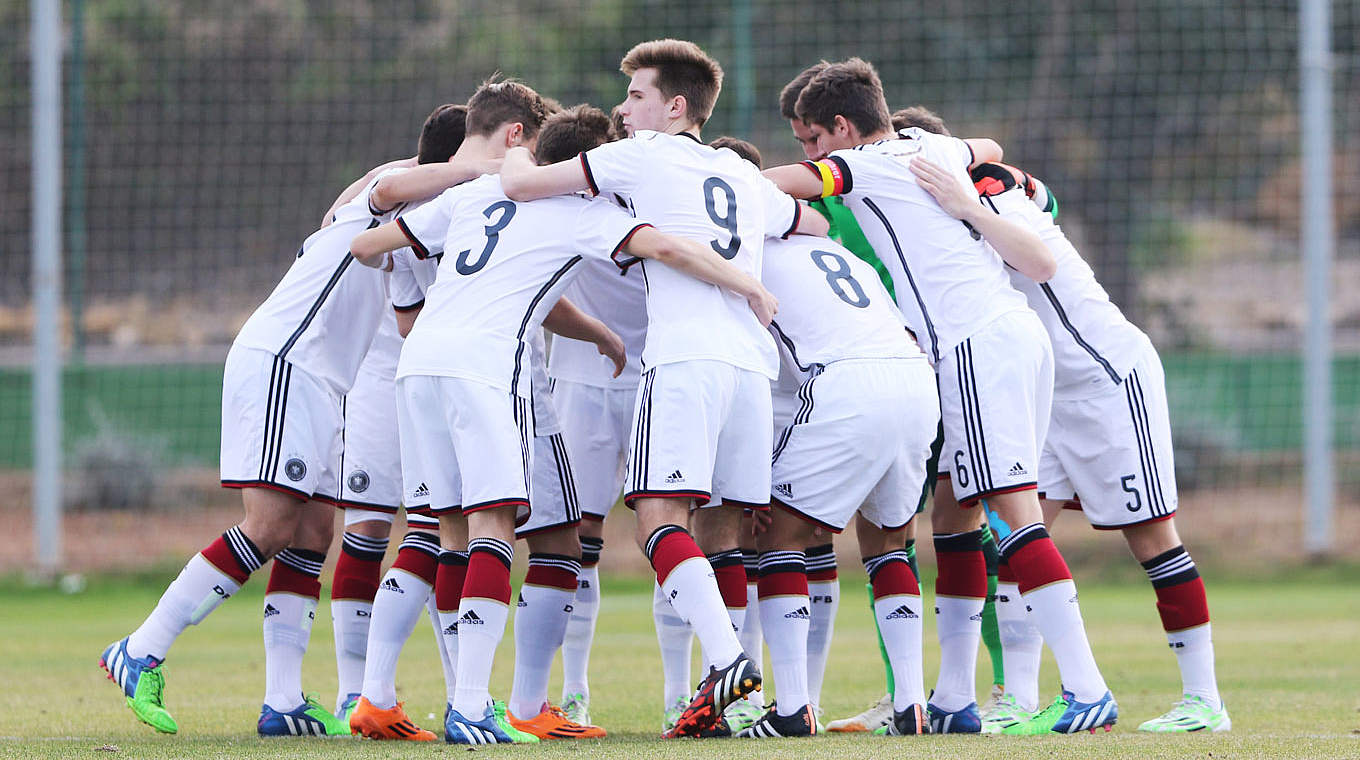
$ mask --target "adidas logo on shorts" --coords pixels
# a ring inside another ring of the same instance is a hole
[[[405,592],[398,584],[395,578],[389,578],[382,583],[381,588],[388,591],[404,594]]]
[[[412,495],[415,499],[428,498],[430,494],[429,490],[426,484],[422,482],[415,490]]]
[[[914,619],[919,616],[911,610],[905,603],[884,617],[888,620],[897,619]]]
[[[458,619],[458,624],[483,625],[485,621],[472,610],[470,610]]]
[[[669,484],[682,483],[685,479],[683,475],[678,469],[665,478],[665,482]]]
[[[791,498],[792,497],[791,488],[791,484],[787,483],[781,483],[774,486],[775,491],[783,496]]]
[[[266,618],[277,615],[281,614],[279,610],[271,604],[266,604],[263,615],[265,619]]]
[[[807,619],[811,616],[808,607],[804,606],[784,615],[785,619]]]
[[[1020,476],[1027,475],[1028,471],[1024,466],[1017,462],[1012,466],[1008,472],[1008,475],[1013,476]]]

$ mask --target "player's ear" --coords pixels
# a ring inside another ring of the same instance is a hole
[[[687,101],[685,97],[678,94],[671,98],[668,104],[668,114],[671,119],[682,119],[686,117],[687,113]]]
[[[839,137],[850,137],[853,126],[843,115],[838,114],[834,117],[832,133]]]
[[[507,148],[521,145],[523,140],[524,132],[523,123],[515,122],[509,125],[505,134],[505,144]]]

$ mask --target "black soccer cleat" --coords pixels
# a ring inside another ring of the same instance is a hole
[[[739,654],[732,663],[721,669],[710,667],[709,673],[699,685],[696,693],[673,727],[662,734],[663,738],[700,737],[721,719],[725,707],[734,701],[761,689],[762,677],[757,667],[743,654]]]
[[[738,733],[737,737],[755,738],[807,737],[817,734],[816,718],[810,705],[806,705],[788,716],[780,716],[774,706],[752,725]]]
[[[921,704],[913,704],[901,711],[894,711],[893,720],[888,724],[886,734],[891,735],[915,735],[932,733],[926,709]]]

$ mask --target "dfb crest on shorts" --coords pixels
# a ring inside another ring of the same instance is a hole
[[[284,468],[285,475],[292,481],[301,481],[306,474],[307,468],[305,463],[301,458],[293,457],[286,461]]]
[[[355,493],[361,493],[367,490],[370,484],[370,477],[365,470],[356,470],[349,475],[347,482],[348,488]]]

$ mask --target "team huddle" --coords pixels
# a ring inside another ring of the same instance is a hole
[[[1154,587],[1157,608],[1182,675],[1183,698],[1139,729],[1164,733],[1231,729],[1217,686],[1205,588],[1173,525],[1177,499],[1162,365],[1148,337],[1121,314],[1058,226],[1057,198],[1038,178],[1004,163],[992,139],[958,139],[925,107],[890,111],[876,70],[860,58],[808,67],[784,88],[779,105],[808,161],[764,169],[758,149],[739,138],[699,139],[721,89],[722,68],[693,42],[658,40],[638,44],[621,59],[628,92],[612,117],[586,104],[565,109],[517,81],[486,82],[463,104],[436,107],[420,131],[417,156],[379,166],[344,191],[234,342],[224,368],[221,483],[241,491],[245,517],[190,560],[137,631],[105,648],[100,661],[139,719],[165,733],[179,730],[163,700],[167,650],[273,559],[264,605],[266,686],[258,733],[430,741],[438,735],[411,722],[396,696],[395,664],[422,613],[434,624],[446,683],[445,741],[474,745],[604,737],[589,715],[588,663],[599,609],[603,522],[619,498],[636,516],[636,541],[657,573],[653,609],[664,669],[663,737],[790,737],[824,732],[1049,734],[1111,728],[1119,709],[1090,649],[1071,573],[1046,529],[1066,509],[1080,510],[1095,529],[1121,530]],[[819,702],[840,591],[829,538],[854,523],[888,684],[886,696],[860,715],[823,724]],[[331,602],[339,686],[334,710],[303,694],[301,673],[337,507],[345,513]],[[934,689],[926,693],[915,517],[928,503],[937,565],[935,608],[941,663]],[[528,568],[514,606],[514,680],[507,702],[490,694],[490,670],[512,609],[511,569],[517,540],[528,543]],[[1041,703],[1038,664],[1047,644],[1062,679],[1052,703]],[[979,640],[991,653],[994,688],[981,707],[974,688]],[[408,525],[393,566],[381,572],[396,511]],[[560,649],[565,682],[559,705],[548,698],[549,669]],[[696,688],[689,681],[692,638],[697,635],[708,671]]]

